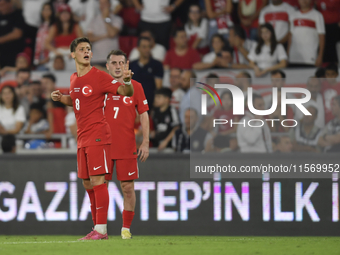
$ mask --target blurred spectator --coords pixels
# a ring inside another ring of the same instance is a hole
[[[277,153],[291,153],[293,148],[293,145],[290,137],[288,136],[280,136],[275,139],[274,140],[274,151]]]
[[[44,3],[41,9],[40,14],[40,25],[37,32],[35,47],[34,64],[35,65],[37,66],[37,70],[47,70],[46,64],[48,63],[49,59],[48,55],[48,51],[45,47],[45,42],[48,36],[49,32],[49,30],[54,23],[55,16],[54,11],[52,4],[48,2],[49,3]]]
[[[267,123],[262,116],[254,115],[248,111],[247,111],[243,119],[239,120],[242,124],[244,122],[244,126],[243,124],[238,125],[237,130],[237,138],[238,144],[242,153],[260,153],[273,152],[272,148],[271,133],[270,129]],[[262,96],[253,93],[253,105],[255,109],[260,110],[265,110],[265,105]],[[253,119],[259,119],[256,121],[252,121],[251,125],[255,126],[259,126],[263,123],[263,127],[252,127],[248,125],[248,121]]]
[[[68,134],[72,134],[73,138],[69,139],[68,142],[68,147],[74,149],[78,148],[77,147],[77,125],[76,121],[75,114],[72,107],[67,107],[67,114],[65,118],[65,122],[66,132]]]
[[[50,96],[52,92],[56,90],[56,79],[54,75],[49,73],[43,75],[41,80],[42,88],[42,92],[44,96],[47,101],[46,103],[47,113],[47,118],[49,125],[49,130],[45,134],[48,138],[54,133],[64,133],[66,132],[64,122],[59,120],[64,120],[66,115],[65,105],[59,102],[51,100]]]
[[[251,76],[248,72],[244,71],[243,71],[239,73],[235,76],[235,85],[240,88],[243,92],[244,96],[246,97],[248,92],[248,88],[252,86],[251,84],[252,84]],[[255,92],[257,91],[252,91]]]
[[[188,47],[188,43],[186,33],[184,29],[177,29],[174,35],[175,48],[174,49],[170,49],[167,53],[163,64],[164,65],[164,69],[168,70],[176,67],[182,69],[192,69],[193,65],[198,62],[200,62],[200,56],[197,51]]]
[[[324,20],[321,13],[311,7],[311,0],[299,0],[300,10],[293,13],[290,18],[290,33],[288,45],[289,61],[292,66],[299,66],[303,67],[310,66],[321,66],[322,64],[325,42],[325,31]]]
[[[166,54],[166,50],[164,46],[160,44],[156,44],[155,41],[155,35],[149,30],[145,30],[140,33],[140,37],[150,38],[151,48],[151,53],[153,58],[161,62],[163,62]],[[132,49],[129,56],[129,60],[132,61],[139,59],[139,52],[137,47],[136,47]]]
[[[149,108],[151,109],[153,105],[154,99],[154,94],[156,89],[160,89],[162,87],[163,73],[164,73],[162,63],[156,60],[151,57],[151,43],[149,38],[140,37],[138,41],[139,59],[134,61],[130,63],[130,68],[134,73],[134,79],[142,84],[146,98],[149,104]]]
[[[321,133],[321,129],[316,124],[316,120],[318,117],[318,110],[316,106],[311,105],[306,108],[313,115],[304,115],[297,126],[293,128],[289,131],[290,136],[293,143],[293,151],[302,152],[317,152],[318,141],[320,137]]]
[[[283,0],[271,0],[271,3],[262,9],[260,13],[259,20],[259,24],[262,25],[266,23],[269,23],[273,25],[278,43],[285,44],[287,43],[289,34],[289,17],[296,11],[293,7],[287,3],[283,2]]]
[[[286,75],[284,71],[280,70],[276,70],[271,72],[271,82],[272,88],[276,88],[280,90],[281,90],[281,88],[285,86]],[[270,109],[272,105],[272,90],[269,91],[271,92],[267,95],[263,97],[265,102],[265,109]]]
[[[256,78],[262,76],[274,70],[283,68],[287,66],[287,55],[283,46],[277,43],[275,33],[272,25],[268,23],[260,26],[260,35],[257,43],[254,44],[248,56],[250,61],[250,65],[254,70]]]
[[[232,0],[205,0],[205,7],[207,14],[208,18],[210,19],[209,24],[209,33],[208,40],[211,40],[212,36],[213,35],[217,33],[221,34],[222,35],[226,38],[227,38],[229,31],[229,27],[233,26],[233,23],[231,19],[230,15],[232,11]]]
[[[261,10],[267,5],[268,1],[269,0],[239,0],[238,9],[238,15],[240,19],[242,27],[246,30],[247,34],[247,37],[251,39],[252,40],[256,40],[257,38],[258,18]]]
[[[16,153],[16,140],[14,135],[8,134],[10,135],[4,135],[2,138],[1,145],[3,153]]]
[[[221,149],[229,148],[233,150],[237,149],[237,143],[236,139],[230,136],[231,134],[236,133],[237,127],[236,125],[232,125],[229,123],[234,122],[234,123],[239,121],[239,117],[233,115],[233,99],[232,95],[230,91],[224,91],[221,96],[222,106],[213,113],[213,119],[220,119],[227,120],[227,124],[216,125],[214,132],[215,136],[213,140],[213,147]],[[214,121],[210,120],[211,124]]]
[[[226,43],[225,42],[223,37],[219,34],[215,34],[212,38],[211,43],[213,50],[212,52],[208,53],[203,57],[202,62],[194,63],[193,68],[197,70],[208,69],[223,67],[224,68],[231,67],[231,53],[229,57],[230,58],[224,58],[222,54],[222,50]]]
[[[185,30],[189,40],[189,44],[193,49],[197,49],[201,54],[207,53],[208,49],[208,20],[202,17],[201,10],[200,6],[198,4],[190,5],[188,17],[188,21],[185,25]]]
[[[65,69],[65,62],[63,56],[59,55],[55,57],[53,63],[53,70],[56,71],[64,71]]]
[[[48,36],[45,42],[45,48],[50,51],[49,56],[52,61],[56,55],[63,55],[66,63],[66,59],[73,67],[74,62],[70,55],[69,47],[72,41],[77,38],[83,36],[82,30],[79,26],[75,21],[72,14],[71,9],[68,5],[64,4],[58,6],[57,12],[56,24],[50,27]]]
[[[173,141],[173,146],[177,152],[200,152],[204,151],[207,142],[208,132],[200,127],[198,121],[198,115],[195,109],[190,108],[185,111],[185,121],[181,128],[176,130],[175,135]]]
[[[180,75],[181,77],[181,70],[177,68],[174,68],[170,70],[169,79],[170,84],[170,88],[172,91],[171,106],[175,108],[178,112],[180,104],[180,103],[185,93],[181,88]]]
[[[110,13],[110,0],[99,0],[100,9],[100,13],[96,15],[94,19],[91,22],[87,30],[89,39],[92,43],[92,50],[93,54],[92,63],[94,65],[99,65],[106,68],[106,61],[107,53],[114,49],[119,49],[119,44],[118,37],[119,33],[122,28],[123,21],[120,17]]]
[[[326,125],[322,131],[321,135],[319,139],[318,144],[323,150],[325,152],[340,152],[340,96],[338,95],[331,101],[331,105],[332,111],[334,118],[326,124]]]
[[[333,117],[331,107],[331,99],[340,94],[340,83],[337,82],[338,72],[338,66],[335,64],[331,63],[326,67],[325,72],[325,79],[322,85],[322,91],[324,102],[325,113],[325,117],[326,123],[332,119]]]
[[[72,12],[74,16],[75,21],[77,21],[81,28],[84,33],[86,33],[89,26],[91,22],[94,18],[99,12],[98,3],[98,1],[94,0],[69,0],[68,4],[72,10]]]
[[[110,2],[112,2],[116,4],[112,4],[112,12],[113,14],[121,16],[123,20],[124,25],[123,30],[124,35],[137,35],[137,31],[138,25],[140,21],[140,15],[138,11],[136,9],[134,5],[133,0],[114,0]]]
[[[13,87],[9,86],[4,86],[0,93],[0,135],[11,134],[16,134],[20,132],[26,120],[25,110],[24,110],[23,106],[19,105],[19,100],[17,96]]]
[[[46,114],[40,104],[36,103],[32,103],[30,107],[29,115],[29,119],[25,126],[24,125],[23,132],[26,134],[42,134],[49,130],[49,125],[47,120],[46,119]]]
[[[317,78],[321,78],[322,82],[324,77],[325,79],[325,68],[321,67],[319,67],[315,72],[315,77]]]
[[[271,132],[288,132],[290,128],[282,125],[282,121],[286,120],[288,120],[283,123],[287,126],[293,126],[295,122],[291,121],[287,121],[294,118],[294,113],[293,109],[289,106],[287,104],[286,109],[286,115],[281,115],[281,88],[278,88],[277,93],[277,106],[274,112],[269,115],[269,119],[273,119],[277,121],[271,121],[270,126]]]
[[[254,43],[254,42],[246,38],[246,34],[244,30],[241,26],[237,25],[234,25],[236,26],[230,28],[229,32],[229,36],[228,38],[229,44],[233,49],[233,62],[231,67],[236,69],[240,68],[241,69],[248,68],[249,66],[249,62],[248,55]]]
[[[323,16],[325,24],[325,48],[323,60],[325,62],[339,62],[336,52],[336,45],[340,40],[340,26],[339,28],[340,20],[340,1],[336,0],[316,0],[317,9],[320,11]]]
[[[15,72],[19,70],[20,69],[29,69],[30,67],[30,62],[31,62],[29,57],[26,53],[22,52],[23,53],[20,53],[16,56],[15,65],[14,67],[6,66],[0,70],[0,77],[3,76],[5,76],[7,72]]]
[[[155,34],[157,34],[156,42],[162,45],[167,48],[169,43],[169,34],[171,26],[171,13],[177,8],[181,5],[184,0],[175,0],[170,6],[170,0],[142,0],[141,2],[138,0],[132,0],[137,10],[141,12],[141,20],[139,23],[139,30],[151,30]]]
[[[320,128],[323,128],[325,125],[325,114],[324,101],[321,92],[321,80],[315,77],[310,77],[308,80],[307,85],[307,89],[310,91],[311,95],[311,100],[304,104],[305,108],[306,107],[310,105],[318,110],[317,111],[317,116],[315,120],[315,125]],[[299,109],[295,109],[295,114],[294,119],[300,121],[304,116],[304,115]]]
[[[24,40],[23,36],[25,25],[23,17],[20,10],[15,10],[10,0],[1,0],[0,3],[0,68],[7,66],[15,66],[15,58],[19,53],[23,51],[24,47]]]
[[[20,98],[20,105],[22,105],[24,107],[26,116],[30,115],[29,114],[30,109],[30,105],[34,103],[38,104],[42,108],[46,107],[45,106],[46,101],[42,97],[42,93],[41,82],[37,80],[31,82],[27,85],[23,85],[27,87],[27,89],[24,96]]]
[[[181,123],[184,123],[184,120],[185,110],[189,108],[193,108],[194,109],[199,113],[201,112],[201,93],[195,86],[195,84],[193,80],[191,82],[191,79],[195,79],[197,78],[195,73],[191,70],[184,70],[181,74],[181,86],[185,93],[180,104],[179,110],[180,120]],[[201,122],[201,115],[199,115],[199,122]]]
[[[155,108],[152,114],[152,119],[155,127],[155,131],[150,133],[150,137],[154,146],[158,147],[160,151],[166,148],[171,148],[171,142],[175,133],[179,126],[179,121],[178,117],[177,112],[174,108],[170,106],[171,92],[170,88],[160,88],[155,93],[155,102],[154,104]]]

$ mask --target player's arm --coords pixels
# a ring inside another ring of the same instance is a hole
[[[145,162],[149,155],[149,129],[150,131],[149,122],[149,117],[147,111],[146,111],[141,114],[140,115],[140,123],[141,121],[143,140],[141,145],[139,148],[138,153],[138,157],[140,154],[140,158],[141,162]]]
[[[117,93],[120,95],[127,96],[129,97],[133,95],[134,91],[133,84],[132,86],[131,79],[133,74],[129,68],[129,62],[128,60],[126,64],[124,64],[123,77],[123,79],[125,86],[123,85],[119,86],[117,90]]]
[[[65,105],[70,106],[72,107],[73,105],[71,97],[68,95],[64,95],[58,90],[57,91],[53,91],[51,94],[51,97],[53,101],[58,101],[64,104]]]

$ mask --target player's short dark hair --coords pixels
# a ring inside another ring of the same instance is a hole
[[[75,52],[77,46],[81,43],[87,43],[89,44],[91,49],[92,49],[92,45],[90,41],[87,37],[80,37],[75,39],[71,42],[70,46],[70,50],[71,52]]]
[[[161,88],[155,91],[155,95],[162,95],[169,98],[170,100],[172,96],[172,90],[168,88]]]
[[[56,82],[56,78],[54,74],[50,73],[46,73],[48,74],[45,74],[41,77],[43,78],[50,79],[54,84]]]
[[[3,136],[1,144],[2,150],[5,153],[10,153],[14,150],[13,149],[16,145],[15,140],[16,142],[15,136],[11,134],[7,135],[5,135]]]
[[[324,78],[325,76],[325,68],[321,67],[320,67],[316,70],[315,75],[315,77],[318,78]]]
[[[244,40],[246,39],[246,33],[244,29],[239,25],[234,25],[234,26],[229,28],[230,31],[231,29],[234,30],[235,35],[239,37]]]
[[[339,70],[338,72],[338,65],[335,63],[331,63],[327,65],[325,69],[325,71],[329,70],[334,71],[338,74]]]
[[[145,40],[151,43],[151,42],[150,38],[146,37],[139,37],[138,39],[137,46],[139,47],[142,40]]]
[[[185,31],[184,27],[180,27],[176,29],[173,34],[173,38],[175,38],[179,32],[185,32]]]
[[[119,49],[117,50],[111,50],[107,57],[107,63],[110,59],[110,58],[112,55],[117,56],[124,56],[125,60],[125,62],[127,61],[127,57],[126,53]]]
[[[280,74],[282,79],[285,79],[286,78],[286,74],[281,70],[275,70],[271,72],[271,76],[278,74]]]

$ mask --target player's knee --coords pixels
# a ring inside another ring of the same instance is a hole
[[[85,189],[92,189],[93,188],[91,184],[90,180],[83,180],[83,185]]]
[[[122,192],[125,194],[123,195],[130,196],[132,195],[134,191],[134,187],[133,182],[122,182],[121,184]]]

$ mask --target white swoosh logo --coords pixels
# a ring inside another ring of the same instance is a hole
[[[101,166],[97,167],[96,168],[94,167],[93,169],[94,171],[100,168]]]
[[[130,176],[134,174],[135,172],[130,173],[129,171],[128,175]]]

